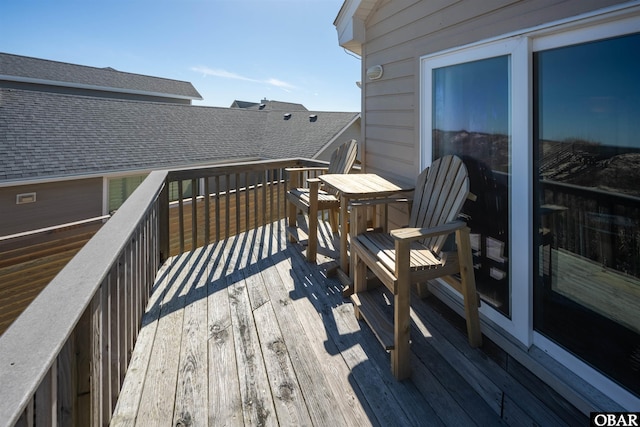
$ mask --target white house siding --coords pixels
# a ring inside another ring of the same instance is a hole
[[[0,236],[4,236],[86,219],[102,215],[102,178],[90,178],[88,179],[55,182],[5,187],[0,187]],[[36,192],[36,203],[16,204],[16,196],[19,194]]]
[[[579,0],[558,1],[548,0],[534,0],[512,1],[505,0],[465,1],[437,0],[432,1],[395,0],[379,2],[365,23],[366,39],[362,46],[363,74],[363,161],[367,171],[412,182],[420,171],[420,79],[419,60],[422,56],[524,29],[624,2],[612,0],[591,1]],[[383,78],[371,81],[366,78],[366,69],[374,65],[382,65],[384,70]],[[406,220],[406,214],[393,210],[390,214],[391,225],[402,225]]]

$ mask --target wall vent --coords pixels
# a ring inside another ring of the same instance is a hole
[[[30,193],[26,193],[18,194],[16,197],[16,204],[21,204],[32,203],[36,202],[36,195],[35,191]]]

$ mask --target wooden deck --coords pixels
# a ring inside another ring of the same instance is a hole
[[[284,222],[277,222],[170,259],[159,272],[114,414],[111,425],[169,426],[268,425],[362,426],[445,425],[585,425],[589,421],[486,339],[482,349],[469,348],[463,320],[452,314],[433,298],[412,300],[412,378],[398,383],[391,374],[389,358],[367,326],[355,319],[351,303],[342,297],[338,278],[327,277],[326,269],[335,263],[331,237],[325,228],[319,234],[320,262],[317,266],[306,262],[300,245],[285,243]]]

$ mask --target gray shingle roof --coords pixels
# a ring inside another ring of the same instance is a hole
[[[43,178],[99,174],[120,171],[158,168],[181,167],[234,159],[265,158],[311,157],[357,117],[359,113],[294,112],[287,121],[281,112],[208,107],[87,97],[10,89],[0,89],[0,181],[18,181]],[[318,114],[315,121],[310,120],[309,114]]]
[[[317,142],[324,141],[324,145],[330,141],[353,120],[358,117],[359,113],[295,111],[288,113],[281,111],[269,111],[267,116],[263,141],[263,156],[274,158],[284,158],[291,157],[291,152],[300,153],[296,156],[311,158],[318,152],[321,147]]]
[[[151,94],[196,100],[203,99],[190,82],[161,78],[117,71],[111,68],[99,68],[66,63],[22,56],[4,53],[0,53],[0,80],[27,81],[34,81],[47,82],[51,84],[75,87],[79,86],[97,88],[110,88],[116,91]]]

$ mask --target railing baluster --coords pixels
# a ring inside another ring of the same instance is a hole
[[[241,207],[240,203],[241,199],[239,191],[240,185],[239,173],[235,173],[235,185],[234,183],[235,190],[235,220],[236,224],[235,229],[236,230],[235,234],[240,234],[242,230],[241,225],[240,215]]]
[[[33,397],[27,402],[26,406],[14,425],[14,427],[32,427],[34,424],[35,399]]]
[[[192,199],[192,207],[191,211],[192,219],[191,224],[192,222],[192,251],[198,247],[198,237],[197,214],[197,201],[198,191],[196,191],[197,187],[197,181],[195,178],[191,180],[192,194],[191,201]]]
[[[204,244],[209,246],[210,242],[210,198],[209,181],[209,177],[204,178]]]
[[[81,378],[81,371],[78,367],[80,358],[74,332],[62,348],[57,360],[57,365],[52,366],[51,373],[51,388],[52,392],[51,411],[54,421],[57,417],[57,424],[61,426],[70,426],[75,420],[76,425],[81,425],[84,420],[88,420],[90,415],[88,411],[83,412],[79,407],[78,402],[80,393],[79,388],[79,380]],[[83,374],[88,376],[89,372],[89,364],[85,358]],[[89,355],[85,351],[84,356]]]
[[[127,367],[130,362],[133,348],[135,344],[135,336],[134,329],[136,329],[137,320],[134,319],[135,313],[135,293],[134,289],[135,267],[133,256],[134,252],[134,242],[130,241],[125,250],[127,261],[127,277],[126,281],[127,287],[127,336]]]
[[[230,234],[230,211],[231,207],[230,194],[230,186],[231,188],[230,179],[230,174],[226,174],[225,177],[225,238],[228,238]]]
[[[126,268],[124,255],[120,255],[119,259],[117,263],[118,269],[118,328],[119,340],[118,345],[119,351],[118,358],[119,356],[120,387],[123,383],[127,365],[127,334],[126,319],[127,315],[126,296]]]
[[[220,176],[216,174],[215,179],[215,221],[216,227],[215,231],[216,241],[220,241]]]
[[[245,214],[244,216],[245,230],[249,230],[251,226],[250,219],[250,200],[249,196],[250,190],[250,172],[245,171],[243,175],[244,185],[244,196]]]
[[[56,380],[53,375],[56,371],[56,363],[54,363],[52,367],[48,371],[37,390],[35,396],[32,406],[33,415],[29,417],[32,423],[27,425],[46,426],[54,425],[57,421],[57,407],[55,397],[57,392],[56,387]]]
[[[262,207],[263,207],[262,211],[263,213],[262,220],[259,225],[263,225],[266,224],[267,220],[268,211],[267,210],[268,205],[267,204],[267,198],[268,176],[268,169],[263,172],[263,180],[262,193],[261,191],[262,197]]]
[[[254,228],[258,226],[258,208],[259,210],[258,203],[257,193],[258,185],[258,176],[257,172],[252,172],[252,185],[253,207],[253,226]]]
[[[102,405],[102,417],[105,423],[109,422],[111,417],[112,409],[111,376],[112,378],[111,365],[111,331],[110,333],[111,321],[110,298],[111,294],[110,291],[112,279],[109,273],[101,286],[101,350],[102,374],[101,379]]]
[[[281,213],[280,207],[281,187],[281,177],[282,169],[277,169],[276,172],[277,185],[276,190],[276,217],[279,221]]]
[[[177,180],[178,190],[178,203],[179,231],[180,249],[180,253],[184,252],[184,224],[183,201],[183,189],[182,180]]]
[[[135,297],[135,307],[133,319],[133,329],[134,345],[137,340],[140,320],[142,316],[142,309],[143,307],[141,285],[142,281],[141,258],[141,245],[142,243],[141,226],[136,229],[133,245],[133,253],[132,257],[134,260],[134,274],[133,289]]]
[[[152,214],[152,209],[146,216],[142,225],[142,241],[141,246],[142,252],[141,273],[143,282],[141,287],[142,297],[142,310],[141,315],[143,315],[146,307],[149,294],[148,291],[148,286],[151,279],[149,267],[153,265],[150,258],[149,253],[150,244],[151,242],[149,234],[149,225]]]
[[[276,171],[273,169],[269,169],[269,173],[270,177],[269,182],[269,208],[270,212],[269,219],[268,223],[272,222],[275,217],[274,199],[275,185],[275,181]]]
[[[120,351],[119,334],[119,307],[118,284],[118,268],[116,263],[112,268],[109,274],[110,279],[109,294],[109,312],[110,348],[110,373],[111,377],[109,380],[111,384],[112,411],[113,411],[122,384],[121,379],[120,362],[119,357]]]
[[[91,364],[91,375],[90,388],[92,421],[92,425],[96,426],[103,425],[102,412],[103,403],[102,400],[102,380],[103,376],[102,367],[102,345],[101,341],[102,335],[102,292],[99,290],[95,295],[91,305],[91,352],[90,356]]]

